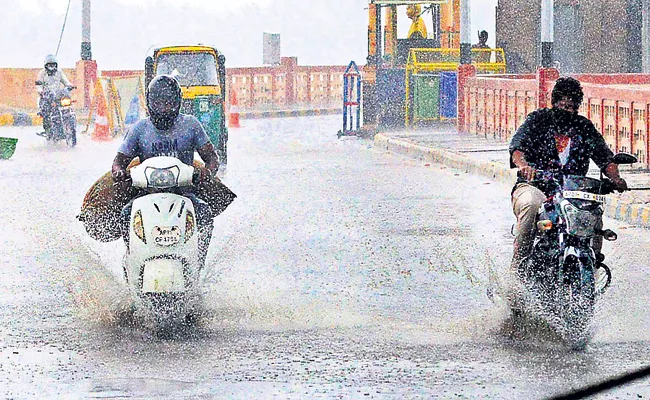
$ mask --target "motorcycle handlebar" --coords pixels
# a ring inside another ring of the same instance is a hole
[[[535,176],[532,180],[528,181],[529,183],[538,182],[554,182],[561,185],[563,175],[561,171],[551,170],[536,170]],[[614,185],[612,181],[606,177],[602,177],[604,178],[600,179],[601,183],[600,194],[606,195],[613,193],[618,190]],[[522,177],[521,172],[519,171],[517,172],[518,177]],[[650,190],[650,188],[645,189],[640,190]],[[629,188],[626,190],[635,190]]]

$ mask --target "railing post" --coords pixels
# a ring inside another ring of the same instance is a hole
[[[537,84],[538,97],[537,108],[544,108],[550,106],[547,102],[547,90],[548,82],[552,82],[556,81],[559,77],[559,70],[555,68],[542,68],[537,69],[537,78],[538,86]]]
[[[468,124],[470,109],[469,111],[470,104],[466,100],[466,88],[469,78],[476,76],[476,69],[474,65],[470,64],[461,64],[458,68],[457,102],[458,117],[457,120],[457,129],[459,133],[465,133],[469,131],[467,124]]]

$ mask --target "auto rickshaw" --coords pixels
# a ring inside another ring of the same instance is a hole
[[[175,77],[180,84],[182,92],[182,101],[181,112],[195,116],[202,124],[214,146],[223,166],[227,165],[227,148],[228,132],[226,124],[225,106],[226,78],[225,57],[214,47],[200,44],[196,45],[171,46],[154,48],[145,60],[145,88],[156,75],[170,75]]]

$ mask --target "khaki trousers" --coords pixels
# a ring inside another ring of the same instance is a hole
[[[512,194],[512,206],[514,214],[517,220],[515,232],[514,247],[514,252],[511,267],[513,271],[517,271],[517,268],[521,260],[529,255],[531,251],[536,232],[536,221],[538,210],[546,199],[546,195],[539,189],[531,185],[524,183],[520,183],[516,187]]]

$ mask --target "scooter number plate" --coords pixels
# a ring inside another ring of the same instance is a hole
[[[563,197],[569,199],[575,199],[592,201],[600,203],[605,203],[606,199],[606,195],[602,195],[585,192],[579,191],[563,191]]]
[[[180,241],[181,235],[180,229],[175,226],[173,227],[154,227],[152,235],[155,243],[160,246],[171,246],[176,244]]]

